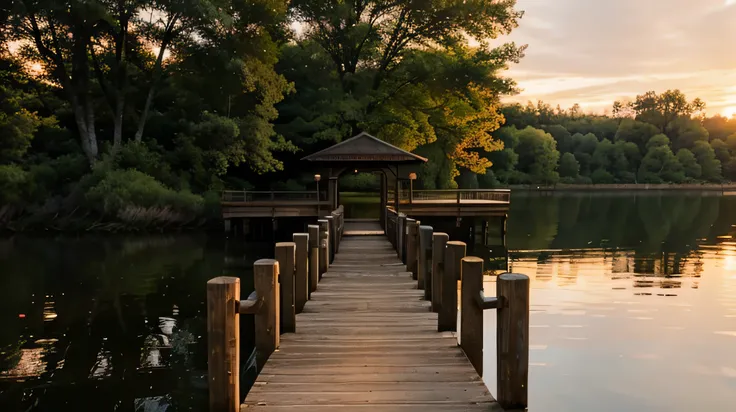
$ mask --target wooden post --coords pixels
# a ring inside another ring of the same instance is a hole
[[[530,284],[528,276],[517,274],[501,274],[497,280],[497,297],[502,303],[497,314],[497,383],[498,401],[504,409],[525,409],[528,404],[529,329],[529,292]]]
[[[325,218],[328,222],[328,232],[329,230],[328,239],[329,261],[330,265],[334,260],[335,252],[336,236],[336,232],[335,219],[334,215],[325,216]]]
[[[317,290],[317,287],[320,274],[319,257],[319,225],[308,225],[309,247],[309,297],[311,300],[311,293]]]
[[[447,243],[444,261],[444,272],[441,280],[442,286],[441,298],[442,297],[438,319],[438,331],[457,331],[457,297],[458,293],[457,282],[461,276],[461,259],[466,255],[466,243],[458,241],[451,241]]]
[[[476,257],[464,257],[461,263],[462,268],[461,291],[461,338],[460,342],[462,348],[470,362],[481,377],[483,376],[483,310],[477,303],[478,297],[483,289],[483,259]]]
[[[209,398],[210,412],[238,412],[240,407],[239,381],[240,356],[239,306],[240,296],[240,279],[233,277],[218,277],[207,281],[207,318],[208,364]]]
[[[432,311],[438,313],[440,310],[442,299],[442,281],[444,269],[444,260],[446,245],[449,240],[449,235],[445,233],[433,233],[432,238],[432,264],[431,268],[432,300]]]
[[[329,265],[329,253],[328,249],[329,237],[329,221],[325,219],[319,219],[318,222],[320,227],[319,244],[320,251],[319,254],[319,280],[321,280],[323,275],[327,270]]]
[[[257,359],[257,365],[259,372],[264,366],[269,357],[280,346],[280,327],[279,323],[280,315],[280,286],[278,281],[279,273],[279,264],[276,260],[268,259],[262,259],[254,262],[254,283],[256,295],[263,298],[261,307],[255,317],[255,343]]]
[[[414,280],[418,280],[417,261],[417,247],[416,243],[418,230],[417,222],[413,219],[407,219],[406,252],[406,267],[407,271],[412,273],[412,277]]]
[[[294,288],[295,292],[295,307],[296,313],[301,313],[309,297],[308,261],[309,235],[306,233],[293,233],[293,239],[296,246],[295,257],[295,284]]]
[[[280,313],[281,333],[293,333],[296,331],[295,290],[295,279],[294,275],[295,253],[296,246],[294,242],[278,242],[275,247],[275,257],[279,264],[280,270],[280,277],[279,275],[281,294],[281,304]]]
[[[406,219],[406,215],[399,214],[397,217],[397,256],[405,263],[403,254],[405,235],[404,237]]]
[[[430,274],[432,250],[432,235],[433,227],[423,225],[419,227],[419,246],[418,269],[418,286],[421,290],[423,288],[425,292],[424,297],[425,300],[431,300],[432,296],[432,280]]]

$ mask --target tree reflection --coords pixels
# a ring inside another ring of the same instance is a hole
[[[106,410],[129,411],[142,410],[144,403],[168,404],[167,410],[200,410],[207,404],[206,360],[194,355],[202,350],[202,336],[205,330],[203,316],[206,280],[224,273],[222,245],[210,245],[205,237],[160,237],[138,238],[18,238],[0,243],[0,342],[0,404],[9,406],[8,411]]]

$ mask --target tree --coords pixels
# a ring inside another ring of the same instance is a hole
[[[636,183],[636,175],[641,163],[642,157],[637,145],[631,142],[618,141],[614,144],[615,148],[615,160],[613,166],[613,172],[619,181],[627,183]]]
[[[707,142],[709,139],[708,131],[703,127],[699,121],[686,117],[682,117],[671,123],[668,128],[668,135],[672,137],[672,144],[673,150],[678,150],[683,148],[690,149],[698,141],[703,141]]]
[[[235,38],[239,36],[244,40],[256,40],[268,36],[264,24],[272,22],[271,15],[285,12],[285,2],[261,0],[247,4],[222,0],[195,0],[184,2],[151,2],[139,0],[114,1],[110,0],[83,1],[79,0],[20,0],[13,3],[10,12],[9,39],[20,43],[23,56],[30,61],[39,62],[43,69],[40,73],[47,80],[61,87],[73,113],[82,148],[90,163],[94,163],[99,153],[98,137],[112,139],[114,149],[121,145],[125,129],[134,130],[134,139],[138,141],[142,139],[154,102],[154,98],[166,71],[173,66],[164,61],[176,61],[189,46],[201,45],[212,39]],[[109,114],[113,124],[111,136],[99,126],[100,114]],[[127,113],[132,114],[129,118],[138,126],[128,128],[124,123]],[[251,55],[250,50],[240,49],[240,57],[246,60]],[[231,47],[224,50],[235,52]],[[99,129],[105,133],[98,136]],[[151,52],[155,46],[157,54]]]
[[[591,175],[592,182],[595,184],[610,184],[615,182],[614,176],[603,168],[599,168],[594,171]]]
[[[559,176],[556,170],[560,155],[556,148],[556,143],[553,137],[542,130],[529,127],[517,132],[519,143],[515,150],[519,156],[518,170],[528,174],[532,182],[549,183],[554,183],[558,180]]]
[[[670,147],[670,140],[665,134],[659,134],[654,136],[647,142],[646,146],[647,150],[651,150],[652,148],[659,147]]]
[[[643,154],[646,150],[646,145],[649,139],[658,133],[657,128],[650,124],[630,119],[623,119],[621,122],[615,136],[615,140],[635,143]]]
[[[564,126],[557,124],[546,126],[543,129],[554,137],[557,143],[558,150],[562,153],[572,152],[574,148],[574,142],[571,134]]]
[[[503,148],[491,139],[490,133],[500,126],[502,118],[498,113],[499,96],[514,91],[514,82],[499,77],[498,72],[522,57],[524,48],[509,43],[493,49],[489,47],[472,48],[467,45],[469,37],[488,47],[488,40],[512,31],[522,14],[514,10],[514,0],[491,2],[476,0],[447,2],[443,0],[392,2],[369,0],[352,2],[299,0],[291,2],[292,19],[303,24],[305,40],[320,46],[343,95],[356,104],[351,107],[351,116],[338,121],[338,128],[349,135],[366,130],[391,143],[408,150],[439,141],[442,149],[456,166],[482,173],[491,165],[477,152],[499,150]]]
[[[594,168],[606,170],[610,168],[614,159],[615,155],[614,146],[609,140],[605,139],[598,143],[596,147],[592,156],[592,165]]]
[[[573,153],[580,165],[580,174],[585,176],[589,175],[591,170],[592,156],[598,144],[598,140],[596,136],[590,133],[586,135],[577,133],[572,136],[574,147]]]
[[[651,145],[641,162],[638,172],[638,180],[645,183],[680,182],[685,178],[682,167],[668,145]]]
[[[26,154],[38,130],[42,127],[53,128],[56,124],[56,119],[52,116],[44,116],[38,113],[44,108],[39,98],[46,91],[45,87],[26,76],[20,63],[0,55],[0,164],[4,164],[20,162]]]
[[[614,101],[612,109],[612,113],[614,118],[623,119],[632,119],[635,117],[635,113],[631,104],[619,101]]]
[[[636,114],[636,119],[656,126],[661,133],[665,133],[672,122],[681,117],[688,117],[697,112],[704,110],[705,106],[703,102],[699,99],[688,102],[686,96],[679,90],[669,90],[659,95],[655,91],[650,91],[642,95],[638,95],[632,105],[633,110]]]
[[[736,120],[733,118],[729,119],[720,115],[717,115],[703,119],[703,126],[709,133],[710,139],[719,139],[725,141],[729,135],[736,133]]]
[[[560,177],[565,178],[575,178],[579,176],[580,165],[573,154],[568,152],[563,154],[560,159],[560,163],[558,169]]]
[[[719,161],[724,165],[731,159],[731,154],[728,146],[723,140],[719,139],[715,139],[710,142],[713,149]]]
[[[702,169],[694,155],[690,150],[686,149],[680,149],[677,153],[677,158],[679,162],[683,167],[683,171],[686,177],[693,179],[699,179],[702,173]]]
[[[692,152],[696,158],[698,163],[701,167],[702,171],[702,178],[708,181],[717,182],[722,180],[721,162],[716,157],[715,152],[709,143],[704,141],[697,141],[692,148]]]

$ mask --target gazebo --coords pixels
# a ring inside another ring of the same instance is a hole
[[[321,169],[328,179],[328,198],[333,208],[337,208],[339,201],[338,178],[346,171],[358,170],[368,172],[380,172],[381,186],[381,213],[383,217],[388,200],[388,193],[389,179],[394,180],[396,193],[394,197],[395,209],[399,210],[399,197],[400,181],[409,179],[411,174],[417,172],[421,164],[426,163],[428,159],[406,151],[379,139],[367,133],[363,132],[355,136],[325,149],[307,156],[302,159],[315,165],[317,169]]]

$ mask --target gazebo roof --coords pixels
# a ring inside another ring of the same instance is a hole
[[[400,163],[423,163],[428,161],[427,159],[396,147],[373,136],[367,133],[363,132],[353,137],[325,149],[305,157],[302,160],[314,162],[349,162],[358,161]]]

